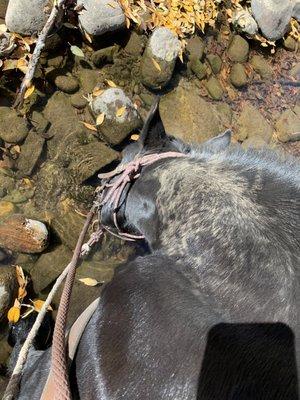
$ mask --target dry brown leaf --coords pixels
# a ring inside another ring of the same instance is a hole
[[[27,65],[27,61],[23,58],[21,58],[17,60],[16,68],[18,69],[25,74],[26,74],[28,68]]]
[[[153,64],[156,69],[160,72],[161,72],[161,68],[158,62],[153,58],[151,58]]]
[[[87,39],[89,43],[92,43],[93,41],[90,35],[85,31],[84,30],[84,35],[86,39]]]
[[[35,311],[40,312],[45,302],[45,301],[38,299],[32,301],[33,305]],[[51,306],[49,306],[48,305],[47,310],[51,311],[53,310]]]
[[[99,284],[99,283],[96,279],[87,277],[88,278],[82,278],[78,280],[88,286],[95,286]]]
[[[94,89],[92,93],[92,95],[96,97],[101,95],[104,91],[104,89]]]
[[[9,59],[8,60],[4,60],[3,65],[3,71],[8,70],[15,69],[17,65],[17,60],[13,60]]]
[[[123,107],[118,108],[116,112],[116,116],[119,117],[121,117],[124,113],[126,109],[126,106],[121,106]]]
[[[21,149],[19,145],[14,145],[12,148],[12,150],[16,153],[20,154],[21,153]]]
[[[93,125],[85,122],[84,121],[80,121],[87,129],[97,132],[97,130],[96,126]]]
[[[19,287],[23,287],[27,285],[27,279],[25,277],[22,267],[18,265],[15,266],[17,280]]]
[[[137,134],[132,134],[130,138],[130,139],[134,141],[138,141],[139,139],[139,135]]]
[[[27,294],[27,292],[25,286],[21,287],[19,287],[18,290],[18,299],[21,300],[25,298]]]
[[[105,118],[105,114],[103,113],[102,113],[98,115],[96,119],[96,125],[99,126],[103,123]]]
[[[118,86],[111,80],[106,79],[106,82],[110,87],[115,88]]]

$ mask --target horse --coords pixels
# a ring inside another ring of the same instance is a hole
[[[124,231],[143,236],[148,249],[147,253],[123,264],[116,269],[112,281],[103,288],[98,306],[87,325],[79,343],[70,374],[70,380],[74,399],[88,400],[201,400],[298,399],[298,381],[300,328],[299,324],[300,214],[300,184],[299,163],[296,159],[272,150],[242,149],[240,145],[231,143],[231,133],[228,131],[199,145],[186,144],[165,132],[156,100],[144,125],[139,140],[125,149],[122,162],[125,164],[140,155],[172,151],[182,153],[183,157],[162,159],[142,169],[139,179],[128,185],[123,195],[117,215],[119,227]],[[22,377],[18,400],[39,399],[49,371],[51,360],[51,348],[45,351],[32,350]],[[104,206],[101,212],[101,221],[113,229],[111,206]]]

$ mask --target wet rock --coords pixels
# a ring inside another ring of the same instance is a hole
[[[287,31],[293,13],[294,1],[270,0],[251,0],[251,7],[253,15],[259,26],[264,36],[268,39],[273,41],[282,38]]]
[[[11,202],[3,200],[1,201],[0,202],[0,219],[2,220],[10,215],[12,215],[16,210],[16,209],[15,205]]]
[[[242,147],[245,149],[252,148],[256,149],[260,149],[268,146],[268,145],[264,139],[262,137],[258,136],[253,136],[248,138],[242,143]]]
[[[79,78],[81,88],[84,93],[91,93],[97,84],[98,82],[99,76],[99,72],[95,70],[89,69],[81,69],[77,72],[78,80]]]
[[[40,254],[31,254],[19,253],[15,261],[15,264],[21,266],[23,270],[27,272],[27,273],[31,273],[31,269],[32,269],[34,265],[37,261],[40,256]]]
[[[44,145],[45,139],[44,139],[33,131],[31,131],[26,138],[24,143],[21,147],[21,151],[20,155],[18,159],[17,165],[19,172],[18,176],[30,176],[32,173],[42,153]]]
[[[15,181],[13,177],[7,173],[5,169],[1,168],[0,169],[0,197],[3,197],[13,189],[15,185]]]
[[[38,260],[31,269],[31,276],[35,292],[38,293],[47,288],[51,284],[55,281],[55,280],[65,268],[71,260],[72,256],[72,252],[64,245],[59,245],[58,247],[52,248],[45,252],[40,256]]]
[[[255,55],[251,58],[250,63],[255,71],[260,75],[262,79],[270,79],[273,75],[273,71],[271,67],[266,60],[262,57],[258,55]]]
[[[83,97],[83,93],[81,92],[79,92],[74,94],[70,97],[70,101],[72,106],[78,109],[82,109],[86,107],[87,103],[87,102],[86,98]]]
[[[7,27],[11,32],[15,32],[24,35],[31,35],[35,33],[40,32],[44,26],[47,20],[51,10],[51,6],[47,8],[48,0],[10,0],[7,9],[5,18],[5,22]]]
[[[235,35],[232,40],[228,48],[227,53],[230,59],[235,62],[246,62],[248,58],[249,50],[249,45],[247,41],[239,35]]]
[[[206,83],[206,88],[208,92],[212,99],[216,100],[220,100],[223,97],[224,93],[223,89],[218,79],[213,76],[211,76]]]
[[[280,116],[275,125],[278,139],[282,142],[295,141],[300,140],[300,111],[297,107],[293,110],[285,110]]]
[[[287,36],[284,40],[284,46],[287,50],[294,51],[298,48],[299,45],[298,44],[296,40],[290,36]]]
[[[15,271],[14,267],[0,265],[0,320],[3,320],[8,310],[12,306],[17,290],[17,283]]]
[[[243,8],[239,8],[233,13],[232,18],[232,22],[236,29],[243,32],[253,36],[258,33],[258,26],[255,20],[248,10]]]
[[[50,124],[48,120],[44,117],[42,113],[35,111],[33,111],[31,118],[31,122],[36,132],[37,133],[41,135],[45,133],[48,129]]]
[[[244,66],[242,64],[238,63],[233,65],[230,74],[230,80],[234,87],[240,88],[246,85],[247,83],[247,77]]]
[[[219,117],[218,113],[211,103],[206,102],[200,95],[195,87],[193,86],[186,88],[179,86],[175,90],[164,96],[161,99],[159,108],[166,132],[188,143],[200,143],[219,134],[223,129],[224,127]],[[173,118],[175,114],[177,118]]]
[[[23,215],[19,214],[14,214],[6,219],[0,226],[0,245],[5,248],[14,251],[24,253],[40,253],[48,246],[48,231],[45,225],[39,221],[28,219]]]
[[[71,76],[61,75],[59,75],[55,77],[54,82],[58,89],[66,93],[71,94],[75,92],[79,89],[79,85],[78,80]]]
[[[100,49],[94,52],[91,58],[91,60],[96,67],[101,67],[106,64],[111,63],[113,63],[113,61],[115,54],[119,51],[119,47],[118,45],[114,45],[101,49]]]
[[[48,67],[50,67],[59,68],[63,66],[64,60],[63,56],[59,55],[48,59],[47,62]]]
[[[129,54],[134,56],[138,56],[141,55],[144,49],[145,45],[145,37],[136,33],[137,32],[132,31],[128,42],[127,43],[125,47],[125,51]]]
[[[117,144],[123,141],[134,129],[138,129],[141,125],[142,121],[132,102],[121,89],[115,88],[110,88],[105,91],[94,99],[91,105],[92,111],[96,118],[100,114],[104,113],[104,122],[98,127],[101,133],[110,144]]]
[[[140,95],[140,97],[146,106],[147,105],[149,108],[153,104],[155,97],[153,94],[145,92],[142,92]]]
[[[33,193],[32,191],[22,191],[22,192],[18,189],[14,189],[7,195],[3,198],[3,200],[14,203],[15,204],[19,204],[27,202],[28,199],[32,197]]]
[[[98,171],[105,166],[117,160],[119,156],[118,152],[115,151],[104,144],[100,142],[96,142],[81,146],[75,147],[72,153],[72,160],[70,165],[68,168],[74,176],[76,182],[80,183],[91,177]]]
[[[222,61],[220,57],[220,56],[214,54],[210,54],[206,57],[209,63],[214,74],[218,74],[220,72],[222,65]]]
[[[27,123],[25,119],[18,115],[16,111],[8,107],[0,107],[0,139],[2,139],[8,143],[18,143],[24,140],[29,132],[28,128]]]
[[[180,49],[180,42],[175,34],[168,29],[163,27],[160,27],[155,29],[150,38],[147,45],[141,61],[141,78],[144,85],[153,89],[159,89],[167,85],[171,78]]]
[[[94,36],[98,36],[108,32],[112,32],[120,29],[125,26],[125,16],[123,10],[117,1],[114,1],[114,7],[111,7],[109,0],[78,0],[78,4],[82,4],[84,8],[79,15],[79,22],[82,28],[89,34]]]
[[[191,60],[190,65],[191,69],[198,79],[202,80],[203,79],[207,76],[207,72],[205,64],[203,63],[198,59],[194,58],[195,59]]]
[[[240,141],[244,141],[246,138],[254,136],[259,136],[268,143],[270,140],[273,133],[273,129],[268,122],[260,112],[253,106],[249,103],[246,103],[237,121],[237,139]]]
[[[200,60],[203,58],[204,51],[205,49],[205,45],[201,38],[198,36],[193,36],[187,40],[186,51],[189,59],[191,60],[195,59]]]

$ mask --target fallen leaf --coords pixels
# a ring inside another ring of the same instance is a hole
[[[12,323],[17,323],[20,317],[20,308],[14,306],[10,308],[7,314],[8,321]]]
[[[85,31],[83,31],[84,33],[85,38],[87,39],[89,43],[92,43],[93,41],[90,35]]]
[[[93,125],[85,122],[84,121],[80,121],[87,129],[97,132],[97,128]]]
[[[77,46],[74,45],[70,47],[71,52],[76,56],[83,58],[85,57],[83,51]]]
[[[118,86],[111,80],[106,80],[107,84],[111,87],[115,88]]]
[[[26,74],[28,68],[27,65],[27,61],[23,58],[19,58],[21,59],[17,60],[16,68],[18,69],[25,74]]]
[[[95,286],[99,284],[99,283],[96,279],[87,277],[88,278],[82,278],[78,280],[88,286]]]
[[[45,301],[38,299],[32,301],[33,305],[35,311],[40,312],[45,302]],[[47,308],[47,310],[51,311],[53,310],[51,306],[49,305]]]
[[[24,99],[28,98],[31,94],[32,95],[35,89],[35,87],[36,86],[32,85],[25,91],[24,98]]]
[[[96,119],[96,124],[97,126],[101,125],[104,121],[105,117],[105,115],[106,114],[102,113],[98,115]]]
[[[17,280],[19,287],[23,287],[27,285],[27,279],[25,277],[22,267],[21,267],[18,265],[15,266]]]
[[[20,300],[26,297],[27,293],[25,286],[21,287],[19,287],[18,290],[18,299],[20,299]]]
[[[3,71],[8,70],[15,69],[17,65],[17,60],[13,60],[9,59],[8,60],[4,60],[3,65]]]
[[[124,113],[126,109],[126,106],[124,106],[120,107],[118,110],[117,108],[116,115],[117,117],[121,117]]]
[[[151,58],[153,64],[158,71],[161,72],[161,68],[158,62],[153,58]]]
[[[92,93],[92,95],[96,97],[101,95],[104,91],[103,89],[94,89]]]

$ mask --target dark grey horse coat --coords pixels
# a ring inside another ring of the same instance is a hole
[[[270,151],[243,150],[239,147],[228,147],[230,139],[227,133],[198,148],[186,146],[166,137],[156,112],[147,122],[140,144],[130,147],[124,158],[129,159],[137,152],[176,150],[188,153],[186,158],[164,160],[146,168],[139,179],[133,184],[119,213],[119,219],[124,230],[144,234],[151,253],[118,268],[112,281],[103,290],[99,307],[87,326],[79,346],[71,379],[75,396],[85,400],[129,400],[298,399],[297,361],[300,366],[299,285],[300,253],[300,185],[299,166],[294,159],[284,159]],[[20,399],[38,399],[49,367],[49,350],[34,363],[29,361],[22,382]],[[103,210],[103,219],[109,221],[108,210]]]

